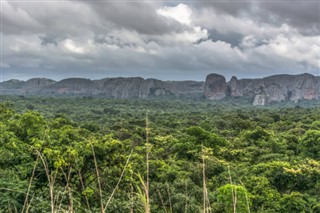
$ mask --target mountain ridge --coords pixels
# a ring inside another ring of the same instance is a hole
[[[97,79],[93,80],[86,78],[68,78],[57,81],[46,78],[32,78],[25,81],[15,79],[11,79],[0,83],[1,95],[26,95],[24,94],[36,95],[97,95],[109,98],[119,98],[123,99],[130,98],[142,98],[166,96],[179,97],[204,97],[210,100],[220,100],[226,97],[250,97],[253,101],[253,105],[266,105],[273,102],[288,101],[296,102],[303,99],[307,100],[320,99],[320,76],[316,76],[306,73],[296,75],[286,74],[280,74],[268,76],[261,78],[247,78],[239,79],[233,75],[228,82],[223,75],[212,73],[207,75],[205,81],[196,81],[192,80],[178,81],[169,80],[165,81],[152,78],[145,79],[141,77],[118,77]]]

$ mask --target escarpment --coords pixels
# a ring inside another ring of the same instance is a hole
[[[227,82],[224,76],[217,74],[209,74],[204,81],[164,81],[156,79],[146,79],[139,77],[133,77],[125,78],[121,77],[115,78],[106,78],[97,80],[93,80],[81,78],[70,78],[59,81],[55,81],[44,78],[35,78],[24,81],[14,79],[0,83],[1,91],[1,95],[22,95],[26,94],[39,95],[86,95],[100,96],[108,98],[114,98],[123,99],[134,98],[165,97],[191,97],[200,98],[204,97],[210,100],[221,100],[227,97],[232,97],[239,98],[244,97],[252,99],[252,104],[256,106],[267,105],[274,102],[288,101],[297,102],[300,100],[311,100],[320,98],[320,77],[309,74],[291,75],[284,74],[280,75],[275,75],[263,78],[251,79],[238,79],[235,75]]]

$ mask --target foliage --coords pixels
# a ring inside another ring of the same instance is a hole
[[[7,97],[3,96],[0,105],[0,212],[49,212],[53,209],[57,212],[98,212],[102,209],[106,212],[145,212],[146,190],[149,190],[151,212],[203,212],[203,185],[206,181],[207,201],[212,212],[238,212],[320,212],[320,108],[315,105],[308,105],[304,103],[298,107],[287,105],[256,108],[243,104],[238,106],[231,102],[218,102],[202,100],[177,99],[137,100],[117,100],[100,98],[74,97]],[[150,150],[149,167],[150,188],[146,188],[146,149]],[[149,121],[149,144],[146,144],[145,114],[147,110]]]

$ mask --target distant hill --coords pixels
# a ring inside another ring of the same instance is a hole
[[[255,79],[237,79],[234,75],[228,83],[224,76],[216,74],[210,74],[206,77],[206,81],[163,81],[155,79],[144,79],[140,77],[118,78],[106,78],[98,80],[93,80],[81,78],[70,78],[57,81],[44,78],[34,78],[26,81],[14,80],[5,81],[0,83],[1,91],[1,95],[73,95],[96,96],[102,96],[108,98],[119,98],[123,99],[132,98],[165,97],[194,97],[199,98],[204,97],[211,100],[220,100],[226,97],[232,97],[236,98],[243,97],[248,97],[253,99],[253,105],[266,105],[273,102],[286,101],[292,101],[320,99],[320,77],[309,74],[291,75],[275,75],[263,78]]]
[[[190,81],[163,81],[155,79],[145,79],[137,77],[124,78],[120,77],[118,78],[106,78],[98,80],[94,80],[79,78],[69,78],[56,82],[50,79],[38,78],[34,78],[27,81],[11,80],[0,83],[1,90],[3,95],[23,95],[27,94],[38,95],[97,95],[109,98],[120,98],[124,99],[129,98],[142,98],[164,96],[174,96],[179,97],[183,96],[194,97],[201,97],[203,94],[204,86],[204,82]]]

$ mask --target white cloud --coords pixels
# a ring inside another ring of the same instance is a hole
[[[75,42],[70,39],[66,39],[63,44],[65,48],[71,52],[79,54],[84,54],[85,52],[85,48],[83,47],[77,46],[73,43]]]
[[[293,64],[298,63],[303,63],[314,67],[320,69],[320,36],[309,36],[305,37],[298,34],[296,35],[286,36],[282,34],[278,34],[275,38],[271,40],[266,44],[259,46],[252,50],[252,52],[258,53],[262,55],[276,57],[291,61]]]
[[[182,32],[173,32],[169,34],[162,35],[156,36],[152,36],[155,38],[166,43],[194,43],[200,40],[206,40],[208,37],[208,32],[206,29],[202,29],[200,26],[196,26],[192,24],[191,16],[192,12],[191,8],[187,5],[183,4],[178,4],[177,6],[173,7],[168,7],[166,6],[156,10],[157,14],[158,14],[165,17],[174,19],[175,20],[182,24],[188,25],[189,26],[188,30],[186,30]]]
[[[188,6],[184,4],[180,4],[174,7],[168,7],[166,6],[156,10],[157,14],[170,18],[171,18],[177,21],[182,24],[190,25],[191,21],[190,17],[192,13],[192,11],[189,6]]]
[[[200,40],[207,40],[208,38],[208,32],[206,29],[202,29],[199,27],[195,27],[187,31],[181,32],[161,35],[149,36],[149,37],[154,39],[161,43],[161,44],[170,45],[192,45],[192,44],[197,42]]]

